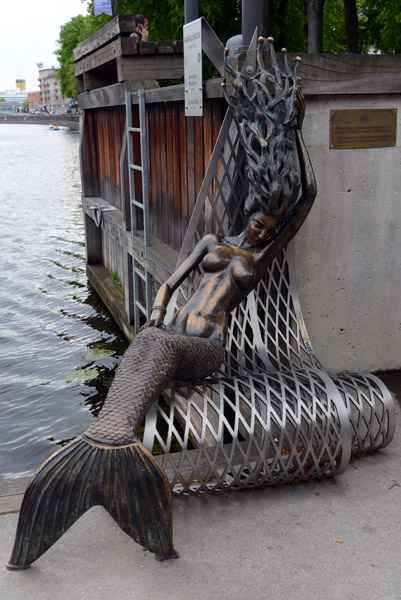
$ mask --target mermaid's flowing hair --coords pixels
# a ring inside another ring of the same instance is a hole
[[[297,117],[296,91],[299,86],[299,79],[297,75],[298,59],[293,70],[289,66],[286,50],[282,50],[284,66],[282,71],[278,65],[272,38],[267,39],[269,49],[273,74],[265,68],[264,38],[259,38],[257,53],[257,69],[250,74],[234,70],[228,59],[228,48],[225,53],[225,68],[232,87],[232,93],[228,93],[227,86],[223,84],[224,94],[238,125],[242,144],[246,154],[247,164],[246,169],[249,182],[249,189],[244,208],[245,214],[249,215],[261,211],[280,220],[286,217],[297,200],[300,189],[300,178],[296,157],[295,128]]]

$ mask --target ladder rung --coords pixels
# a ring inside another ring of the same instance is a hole
[[[139,202],[140,201],[132,200],[132,204],[142,209],[144,209],[144,204]]]
[[[135,274],[139,276],[142,280],[146,282],[146,278],[145,274],[144,274],[139,270],[135,268],[134,270]]]
[[[136,301],[135,304],[140,311],[146,316],[147,316],[147,312],[145,307],[138,301]]]
[[[138,171],[143,171],[142,166],[131,164],[130,163],[130,168]]]
[[[128,127],[128,131],[132,132],[136,132],[140,133],[141,132],[141,128],[132,127]]]

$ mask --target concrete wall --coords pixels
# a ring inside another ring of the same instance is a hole
[[[369,371],[401,369],[401,275],[400,270],[401,248],[401,158],[400,141],[401,119],[401,95],[397,94],[308,96],[304,127],[304,137],[310,154],[318,185],[318,195],[311,213],[295,240],[297,282],[302,310],[310,337],[318,357],[333,371]],[[397,129],[397,147],[388,148],[348,149],[329,149],[329,127],[330,109],[343,109],[347,108],[398,108]]]

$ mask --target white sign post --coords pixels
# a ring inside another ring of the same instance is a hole
[[[202,87],[202,19],[200,18],[183,26],[184,52],[184,69],[185,91],[185,116],[202,116],[203,112]]]

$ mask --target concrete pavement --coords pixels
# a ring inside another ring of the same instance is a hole
[[[174,500],[174,540],[181,557],[176,561],[160,563],[123,533],[103,509],[96,507],[83,516],[53,547],[26,571],[9,573],[2,565],[9,559],[18,516],[11,513],[0,517],[0,600],[53,600],[59,596],[73,600],[112,600],[116,598],[138,600],[204,599],[240,600],[401,600],[401,460],[401,426],[399,421],[394,440],[386,449],[353,462],[344,474],[333,480],[247,492],[216,493],[208,496],[186,497]],[[400,417],[400,405],[396,402],[397,421]]]

